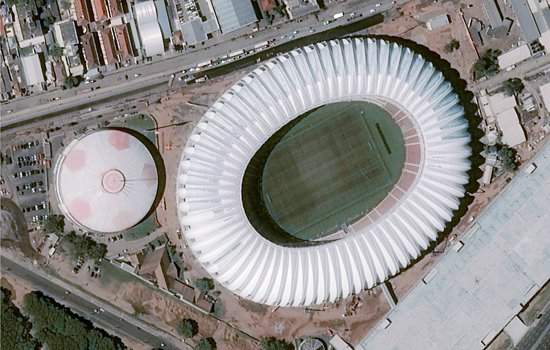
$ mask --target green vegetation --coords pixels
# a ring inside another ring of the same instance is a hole
[[[133,310],[134,310],[133,315],[136,316],[144,315],[148,313],[146,307],[140,302],[133,302],[131,303]]]
[[[260,343],[262,350],[293,350],[294,346],[286,341],[282,339],[278,339],[274,337],[263,337]]]
[[[215,350],[216,348],[216,343],[214,339],[210,337],[206,338],[202,338],[195,347],[194,349],[197,350]]]
[[[225,314],[225,308],[220,298],[215,302],[213,309],[213,314],[218,318],[223,318]]]
[[[460,43],[458,40],[454,39],[453,39],[448,43],[446,44],[445,49],[446,52],[450,53],[460,48]]]
[[[107,252],[107,246],[102,243],[98,243],[88,236],[78,235],[72,230],[68,235],[65,236],[66,241],[69,243],[72,254],[74,258],[82,257],[90,259],[98,260],[103,258]]]
[[[281,138],[266,142],[275,144],[269,151],[264,164],[260,164],[261,181],[249,184],[261,187],[260,206],[265,207],[269,217],[288,234],[302,240],[311,240],[331,233],[363,216],[383,200],[400,177],[405,157],[405,151],[402,133],[387,111],[372,103],[356,101],[329,104],[309,112],[287,129]],[[253,218],[252,225],[258,221]]]
[[[25,313],[29,315],[33,325],[33,335],[49,350],[58,350],[75,349],[84,350],[88,349],[107,350],[117,350],[126,348],[119,338],[109,335],[104,331],[95,327],[88,321],[83,319],[65,307],[39,292],[33,292],[26,295],[23,300]]]
[[[517,151],[514,149],[506,145],[503,145],[498,151],[498,157],[501,161],[502,167],[505,171],[513,171],[517,169],[518,168],[517,157]]]
[[[510,78],[504,82],[503,86],[506,92],[509,96],[521,93],[524,89],[525,87],[521,79],[519,78]]]
[[[205,293],[211,290],[215,287],[213,279],[205,277],[204,278],[200,278],[196,280],[195,281],[195,287],[199,289],[200,291]]]
[[[46,221],[45,222],[44,229],[46,233],[62,233],[64,230],[65,225],[64,220],[64,216],[62,215],[49,215]]]
[[[486,76],[490,76],[494,75],[499,72],[498,57],[501,53],[501,51],[497,49],[488,49],[479,59],[474,65],[473,68],[474,79],[476,80]]]
[[[63,56],[63,48],[57,45],[58,44],[53,44],[49,46],[48,47],[48,54],[53,57],[59,57]]]
[[[183,319],[177,326],[177,330],[179,334],[183,336],[185,338],[191,338],[197,334],[199,329],[198,324],[195,320],[191,319]]]
[[[63,89],[69,89],[78,86],[80,83],[81,79],[82,78],[73,76],[69,76],[65,78],[64,82]]]
[[[32,336],[30,332],[32,327],[30,322],[11,301],[11,292],[5,288],[1,288],[0,291],[1,306],[0,319],[0,349],[21,350],[34,350],[39,348],[39,344]]]
[[[72,0],[60,0],[59,2],[60,8],[66,11],[68,11],[70,9]]]

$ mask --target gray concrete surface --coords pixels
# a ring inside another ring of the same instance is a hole
[[[508,185],[483,212],[462,239],[464,247],[457,252],[452,248],[433,269],[427,284],[421,282],[386,316],[391,322],[388,328],[375,330],[360,342],[357,348],[365,350],[407,350],[411,349],[436,350],[470,350],[481,349],[492,340],[550,278],[550,216],[547,211],[550,200],[550,142],[547,142],[534,158],[538,170],[529,175],[520,170]]]

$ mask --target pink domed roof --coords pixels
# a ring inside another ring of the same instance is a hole
[[[154,159],[143,143],[129,133],[119,130],[103,130],[94,132],[74,141],[65,148],[56,166],[56,188],[61,210],[72,220],[85,228],[99,232],[116,232],[125,230],[135,225],[144,218],[153,205],[158,190],[158,174]]]

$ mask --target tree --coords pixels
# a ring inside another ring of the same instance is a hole
[[[197,344],[194,349],[197,350],[215,350],[216,348],[216,343],[214,339],[210,337],[206,338],[202,338]]]
[[[96,260],[102,259],[106,255],[107,251],[107,246],[103,243],[98,243],[94,240],[87,236],[77,235],[75,231],[71,231],[65,238],[70,245],[70,249],[72,254],[74,258],[83,257]]]
[[[501,51],[497,49],[488,49],[478,60],[473,67],[474,79],[479,79],[485,76],[491,76],[499,72],[498,57],[501,53]]]
[[[516,170],[518,166],[517,159],[517,151],[514,149],[506,145],[503,145],[498,151],[498,157],[501,161],[502,166],[505,171],[512,171]]]
[[[205,293],[214,288],[214,282],[211,278],[203,277],[205,278],[200,278],[195,281],[195,285],[200,291]]]
[[[32,325],[28,318],[24,317],[16,306],[11,302],[11,292],[5,288],[1,288],[0,291],[1,306],[0,315],[0,349],[27,350],[33,350],[38,349],[40,344],[32,337],[31,333]]]
[[[57,45],[58,44],[53,44],[48,47],[48,52],[50,56],[55,57],[59,57],[63,56],[63,48]]]
[[[184,337],[185,338],[191,338],[197,334],[199,329],[198,324],[195,320],[191,319],[184,319],[178,324],[177,329],[178,333]]]
[[[80,78],[78,77],[73,76],[69,76],[65,78],[64,82],[63,89],[69,89],[78,86],[80,82]]]
[[[24,296],[23,303],[24,311],[29,315],[32,320],[33,326],[33,331],[36,338],[49,350],[76,349],[121,350],[126,348],[120,339],[110,335],[101,329],[95,328],[91,322],[80,317],[67,308],[39,292],[32,292]]]
[[[290,350],[294,349],[294,346],[286,341],[282,339],[278,339],[274,337],[263,337],[260,342],[261,348],[264,350]]]
[[[525,87],[521,79],[519,78],[511,78],[507,80],[506,80],[503,85],[506,92],[509,96],[521,93],[524,89]]]
[[[64,216],[62,215],[49,215],[46,221],[44,226],[44,230],[48,233],[60,233],[64,231],[65,224],[64,221]]]
[[[63,10],[68,11],[70,9],[71,5],[71,0],[61,0],[60,2],[60,6]]]
[[[445,49],[446,52],[450,53],[460,48],[460,43],[458,40],[454,39],[453,39],[448,43],[446,44]]]

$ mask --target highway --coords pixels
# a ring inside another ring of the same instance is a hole
[[[2,268],[2,274],[7,274],[28,281],[38,290],[51,297],[60,303],[69,307],[75,312],[92,322],[97,326],[113,334],[130,338],[154,348],[173,349],[190,349],[192,348],[174,336],[155,327],[122,311],[86,292],[32,267],[32,265],[13,260],[3,252],[0,261]],[[97,311],[101,309],[105,311]]]
[[[250,50],[259,43],[271,41],[271,50],[266,56],[274,55],[276,46],[283,51],[317,41],[340,37],[346,34],[363,30],[369,26],[383,20],[382,13],[397,5],[390,0],[372,0],[367,2],[360,1],[338,4],[323,12],[322,18],[309,17],[266,28],[253,34],[218,42],[202,48],[182,53],[170,52],[161,58],[156,58],[149,62],[131,66],[111,72],[106,72],[103,79],[97,79],[95,83],[86,84],[82,83],[77,87],[67,90],[58,89],[24,97],[17,98],[1,105],[1,129],[5,130],[33,122],[43,117],[55,117],[68,112],[93,108],[98,104],[132,94],[165,85],[165,90],[169,90],[168,81],[172,75],[181,76],[183,70],[188,71],[202,62],[218,59],[240,49]],[[348,14],[354,12],[354,17],[345,16],[329,24],[322,24],[323,20],[332,18],[332,14],[340,11]],[[204,71],[192,73],[196,76],[205,75]],[[229,65],[226,70],[232,70]]]

